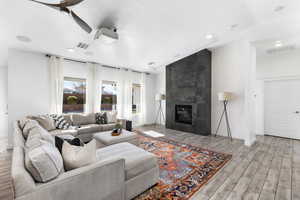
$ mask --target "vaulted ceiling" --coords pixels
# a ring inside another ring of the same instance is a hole
[[[234,40],[245,38],[251,41],[274,40],[282,38],[293,37],[300,34],[300,0],[229,0],[225,1],[215,0],[162,0],[87,0],[71,8],[95,30],[90,34],[83,32],[71,18],[55,10],[27,0],[2,0],[0,8],[0,66],[7,61],[7,48],[15,48],[59,55],[70,58],[99,62],[108,65],[132,68],[143,71],[152,71],[156,67],[165,65],[204,48],[213,48]],[[96,28],[103,26],[115,26],[118,30],[120,40],[112,44],[105,44],[93,40]],[[80,42],[91,44],[88,50],[77,49],[73,52],[69,52],[67,48],[73,48]],[[19,42],[15,37],[19,35],[28,36],[32,41],[28,43]],[[59,0],[42,0],[48,3],[57,3]],[[206,34],[213,34],[213,39],[207,39]],[[94,55],[86,55],[86,51],[90,51]],[[150,67],[149,62],[155,62]]]

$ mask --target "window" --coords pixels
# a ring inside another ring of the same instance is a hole
[[[132,91],[132,113],[135,114],[140,113],[141,109],[141,85],[137,84],[133,84]]]
[[[65,77],[64,80],[64,85],[63,104],[63,113],[83,113],[86,101],[86,81],[85,79],[73,78]]]
[[[111,111],[116,110],[117,100],[117,87],[116,82],[110,81],[103,81],[102,84],[102,88],[101,105],[101,110],[104,111]]]

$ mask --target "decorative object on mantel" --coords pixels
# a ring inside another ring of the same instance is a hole
[[[155,119],[155,123],[156,125],[159,119],[159,124],[162,124],[163,121],[165,124],[165,118],[162,108],[162,101],[166,100],[166,98],[165,94],[158,93],[157,95],[156,93],[155,100],[158,101],[159,101],[159,107],[157,112],[156,121]]]
[[[216,131],[215,136],[217,136],[220,126],[221,123],[224,116],[225,114],[226,125],[228,137],[230,137],[232,141],[232,138],[230,126],[229,122],[227,109],[227,105],[230,100],[232,100],[233,96],[234,95],[230,92],[221,92],[219,93],[218,94],[218,100],[222,102],[223,104],[223,111],[218,123],[218,126]]]

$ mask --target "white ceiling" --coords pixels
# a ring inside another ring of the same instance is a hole
[[[231,41],[243,38],[253,41],[276,40],[284,38],[294,37],[300,33],[300,0],[229,0],[225,1],[215,0],[162,0],[87,0],[71,8],[94,29],[103,24],[113,25],[117,27],[120,39],[115,43],[108,45],[95,40],[87,50],[94,52],[92,56],[84,55],[85,51],[78,49],[72,53],[68,52],[67,48],[75,47],[78,42],[92,43],[95,31],[89,35],[83,31],[67,16],[53,9],[25,0],[1,0],[0,15],[0,65],[7,63],[7,48],[15,48],[59,55],[70,58],[99,62],[108,65],[123,67],[128,67],[143,71],[154,71],[148,67],[148,62],[155,62],[154,67],[162,66],[205,48],[213,48]],[[16,40],[16,35],[25,35],[32,39],[32,43],[23,43]],[[215,34],[215,38],[211,41],[204,38],[207,33]],[[281,5],[286,8],[279,12],[274,12],[274,8]],[[233,31],[229,27],[234,24],[239,24]],[[54,0],[44,0],[43,2],[58,3]]]

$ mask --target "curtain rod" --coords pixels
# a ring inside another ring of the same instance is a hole
[[[94,64],[98,64],[102,66],[103,67],[115,69],[120,70],[121,68],[110,66],[104,65],[96,62],[88,62],[90,63]],[[84,64],[89,63],[87,62],[78,60],[76,60],[68,58],[64,58],[64,60],[75,62],[82,63]],[[129,69],[125,68],[123,69],[127,70],[131,70],[132,72],[139,73],[146,73],[144,74],[149,75],[151,74],[147,72],[143,72]],[[59,57],[59,56],[47,54],[44,56],[49,57],[54,56]]]

